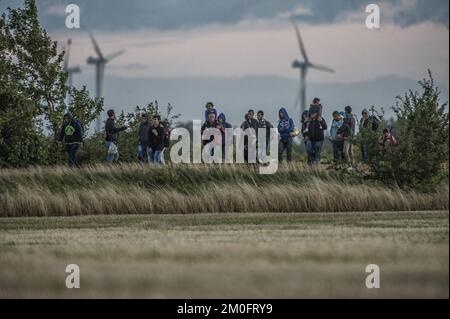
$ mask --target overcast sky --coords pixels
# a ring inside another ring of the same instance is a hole
[[[402,0],[380,1],[382,29],[370,30],[365,27],[366,14],[364,10],[369,1],[351,0],[227,0],[133,0],[123,1],[101,0],[38,0],[42,23],[54,38],[63,42],[69,37],[73,38],[73,51],[71,63],[85,65],[86,58],[94,52],[86,34],[89,29],[93,31],[105,54],[120,49],[127,49],[126,54],[112,62],[108,71],[115,75],[131,77],[180,77],[187,76],[230,77],[262,74],[297,78],[297,72],[291,68],[292,61],[300,57],[294,31],[288,19],[291,14],[296,15],[311,60],[331,66],[337,71],[336,76],[320,72],[310,72],[309,79],[315,82],[355,82],[387,75],[396,75],[413,79],[421,78],[427,68],[431,68],[440,82],[448,86],[449,33],[448,26],[448,0]],[[81,9],[81,30],[69,30],[65,28],[65,6],[69,3],[77,3]],[[0,0],[2,12],[6,6],[21,4],[19,0]]]
[[[447,0],[400,0],[372,1],[350,0],[133,0],[38,0],[41,21],[51,36],[62,44],[69,38],[74,39],[70,65],[81,65],[84,76],[93,76],[94,68],[86,64],[86,58],[94,53],[88,34],[89,29],[93,32],[105,54],[126,48],[126,53],[107,65],[107,75],[122,78],[180,78],[184,77],[231,78],[253,75],[275,76],[294,79],[298,78],[298,71],[291,68],[294,59],[301,59],[294,31],[288,17],[294,15],[300,27],[309,57],[312,61],[330,66],[336,70],[336,75],[310,70],[307,80],[312,83],[356,83],[391,76],[412,80],[418,80],[425,76],[428,68],[432,70],[439,85],[448,91],[449,75],[449,5]],[[372,2],[381,5],[381,30],[368,30],[365,25],[365,7]],[[81,7],[81,30],[70,30],[65,27],[65,5],[75,3]],[[0,0],[0,10],[4,11],[7,6],[18,6],[22,0]]]

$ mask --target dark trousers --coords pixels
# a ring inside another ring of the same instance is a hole
[[[80,144],[67,144],[66,147],[66,151],[68,155],[68,165],[71,167],[77,167],[78,165],[76,158],[76,154],[80,146]]]
[[[278,153],[279,161],[281,164],[284,151],[286,150],[286,153],[287,161],[290,162],[292,161],[292,138],[287,139],[289,140],[280,140],[279,144],[279,148]]]
[[[332,145],[334,161],[337,162],[339,162],[343,160],[344,158],[343,147],[344,149],[344,141],[332,141]]]

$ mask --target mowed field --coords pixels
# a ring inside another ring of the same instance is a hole
[[[75,298],[120,297],[155,298],[299,298],[322,297],[340,298],[359,297],[377,298],[382,297],[449,298],[449,210],[437,211],[306,213],[249,213],[160,214],[93,216],[0,218],[0,298],[37,297]],[[80,266],[81,289],[67,289],[65,283],[66,276],[65,269],[67,264],[76,264]],[[381,271],[381,288],[368,290],[365,285],[367,264],[378,264]]]

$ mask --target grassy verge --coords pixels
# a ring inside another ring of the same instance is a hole
[[[278,173],[271,175],[260,175],[253,166],[191,166],[157,167],[134,165],[127,165],[114,167],[104,166],[87,167],[80,170],[72,170],[64,167],[17,170],[5,170],[0,173],[0,216],[6,217],[35,216],[62,216],[110,214],[204,213],[211,212],[289,212],[360,211],[443,210],[448,209],[448,186],[443,186],[440,191],[432,193],[422,193],[392,188],[365,180],[362,175],[344,173],[340,171],[309,168],[299,164],[280,167]]]

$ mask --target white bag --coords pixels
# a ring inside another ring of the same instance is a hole
[[[116,144],[112,142],[111,142],[108,149],[108,154],[117,154],[118,152],[118,148]]]

